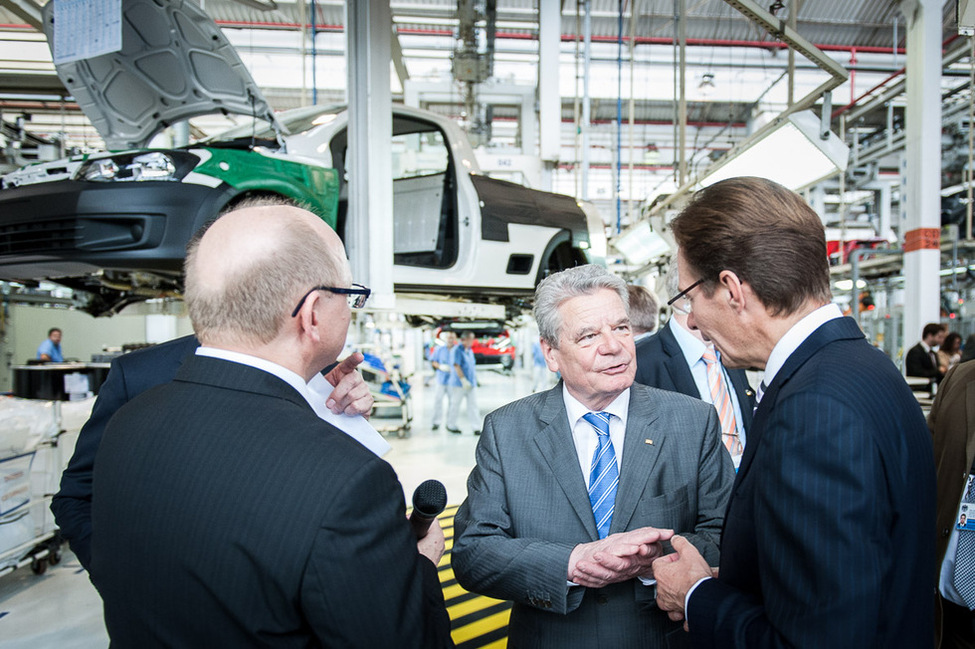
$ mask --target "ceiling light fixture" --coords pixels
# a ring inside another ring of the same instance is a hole
[[[613,241],[613,245],[624,257],[630,265],[642,266],[654,260],[672,254],[672,249],[668,242],[653,230],[648,221],[641,221],[624,234]]]
[[[846,170],[849,158],[849,147],[831,131],[825,131],[825,140],[820,133],[821,120],[812,112],[808,110],[790,114],[761,138],[745,140],[743,148],[736,148],[705,170],[697,183],[699,187],[705,187],[725,179],[741,176],[756,176],[769,179],[793,190],[799,190],[835,174]]]

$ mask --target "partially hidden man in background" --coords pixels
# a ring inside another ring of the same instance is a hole
[[[547,366],[563,376],[557,386],[503,407],[487,416],[468,485],[468,496],[456,514],[452,564],[459,583],[471,591],[514,602],[508,630],[509,647],[569,648],[616,647],[662,648],[687,639],[680,626],[654,607],[651,563],[675,530],[687,536],[713,562],[718,555],[719,531],[734,475],[732,463],[720,440],[718,418],[713,407],[690,397],[633,384],[635,364],[625,282],[598,266],[575,267],[544,279],[536,291],[534,309]]]
[[[63,362],[64,360],[61,348],[62,332],[60,328],[51,328],[48,333],[48,337],[40,344],[37,350],[35,358],[39,361],[50,362]]]
[[[736,468],[740,465],[752,419],[755,393],[750,386],[744,369],[729,369],[724,366],[712,343],[705,340],[698,330],[687,327],[686,299],[680,298],[673,301],[671,318],[657,333],[636,342],[636,382],[661,389],[674,391],[703,400],[714,405],[718,413],[722,431],[722,441],[731,456]],[[677,297],[679,278],[675,259],[669,267],[665,280],[665,285],[670,298]]]
[[[201,348],[183,362],[173,382],[146,391],[118,410],[104,431],[93,474],[91,576],[104,601],[106,625],[114,647],[258,646],[435,647],[450,645],[449,626],[435,565],[443,552],[444,538],[438,524],[418,543],[407,521],[402,489],[390,465],[315,414],[308,382],[335,359],[345,343],[352,300],[360,307],[369,290],[353,286],[341,241],[318,217],[296,207],[249,207],[224,214],[189,250],[186,263],[186,304]]]

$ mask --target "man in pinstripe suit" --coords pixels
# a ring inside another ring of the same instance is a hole
[[[407,521],[402,489],[391,467],[358,442],[317,416],[311,380],[344,348],[352,307],[362,306],[369,289],[353,286],[341,241],[317,216],[295,207],[263,206],[237,209],[219,218],[187,251],[186,303],[201,348],[182,362],[174,380],[140,394],[118,410],[103,433],[93,474],[91,576],[104,601],[105,623],[114,647],[405,647],[421,648],[450,646],[449,627],[436,567],[444,548],[444,535],[437,522],[418,543]]]
[[[764,178],[734,178],[703,189],[672,224],[678,245],[679,274],[689,323],[712,340],[730,366],[764,368],[767,388],[759,401],[725,520],[718,576],[689,543],[673,538],[676,553],[654,562],[659,604],[675,619],[685,617],[693,647],[917,647],[932,646],[934,482],[931,439],[919,407],[893,363],[866,341],[856,324],[831,303],[824,230],[819,218],[798,195]]]

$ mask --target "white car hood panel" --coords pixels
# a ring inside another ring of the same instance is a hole
[[[271,109],[231,44],[209,16],[190,0],[123,0],[122,5],[123,18],[122,51],[55,66],[60,78],[104,140],[109,150],[144,148],[153,136],[171,124],[205,114],[228,113],[257,116],[277,124]],[[44,26],[50,47],[53,42],[53,1],[44,6]]]

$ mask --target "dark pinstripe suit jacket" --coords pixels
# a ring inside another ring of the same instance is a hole
[[[318,418],[304,399],[288,384],[267,372],[222,360],[196,356],[186,359],[173,382],[151,389],[124,405],[107,426],[96,459],[93,489],[92,579],[103,597],[106,623],[114,647],[244,647],[257,646],[427,647],[444,645],[449,626],[434,565],[419,554],[406,517],[402,489],[391,467],[351,438]]]
[[[199,344],[194,336],[187,336],[121,356],[113,360],[107,379],[101,387],[89,419],[81,429],[72,458],[62,475],[59,492],[52,499],[51,509],[64,537],[85,569],[90,569],[90,555],[92,474],[96,455],[105,426],[119,408],[137,395],[150,388],[171,381],[184,359],[192,355]]]
[[[853,319],[843,318],[824,323],[800,345],[773,379],[755,415],[725,521],[719,579],[704,581],[692,594],[687,611],[693,647],[777,647],[915,648],[932,646],[934,567],[934,477],[931,439],[918,404],[892,362],[868,344]]]

